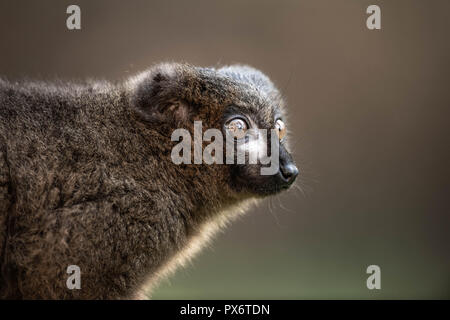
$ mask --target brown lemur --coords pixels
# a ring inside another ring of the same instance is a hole
[[[299,173],[286,147],[283,102],[281,95],[269,78],[259,71],[250,67],[237,65],[220,68],[204,68],[183,64],[158,64],[144,72],[121,83],[96,81],[82,83],[12,82],[0,79],[0,297],[14,299],[115,299],[144,297],[158,280],[200,248],[214,231],[246,208],[249,202],[287,189]],[[186,128],[192,132],[196,120],[202,121],[204,128],[245,131],[252,127],[279,130],[279,169],[275,175],[260,175],[261,164],[175,164],[170,157],[174,143],[170,137],[175,128]],[[68,265],[80,266],[81,274],[81,289],[70,289],[66,286]]]

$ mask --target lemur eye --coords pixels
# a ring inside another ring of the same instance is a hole
[[[282,120],[278,119],[276,122],[275,127],[276,130],[280,140],[281,140],[285,137],[286,133],[286,128],[285,124]]]
[[[235,136],[238,140],[239,139],[243,138],[246,134],[248,127],[245,121],[241,119],[234,119],[230,121],[225,125],[225,126],[227,130],[231,133],[234,138]]]

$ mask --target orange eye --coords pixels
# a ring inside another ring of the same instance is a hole
[[[243,138],[246,134],[248,127],[245,121],[241,119],[237,118],[230,121],[226,124],[226,128],[232,135],[233,136],[239,139]]]
[[[277,120],[275,125],[275,129],[276,129],[280,140],[281,140],[285,137],[286,133],[286,128],[285,123],[281,120]]]

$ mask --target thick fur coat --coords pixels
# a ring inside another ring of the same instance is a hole
[[[173,143],[170,138],[173,129],[185,126],[191,131],[193,120],[202,120],[205,127],[221,128],[224,115],[230,106],[242,108],[268,127],[273,127],[273,113],[282,110],[282,100],[270,80],[258,71],[247,67],[230,67],[218,70],[179,64],[161,64],[123,83],[95,82],[78,84],[66,83],[10,82],[0,79],[0,297],[14,299],[109,299],[142,297],[143,292],[173,265],[179,262],[205,240],[217,224],[233,216],[243,202],[258,197],[237,178],[233,167],[222,165],[175,165],[170,158]],[[78,265],[81,271],[81,289],[68,289],[66,285],[68,265]]]

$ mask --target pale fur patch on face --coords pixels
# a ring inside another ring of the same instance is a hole
[[[256,164],[263,158],[267,157],[267,131],[265,130],[251,128],[247,134],[249,140],[244,142],[237,144],[237,148],[238,160],[240,154],[241,157],[247,153],[248,155],[248,164]]]

